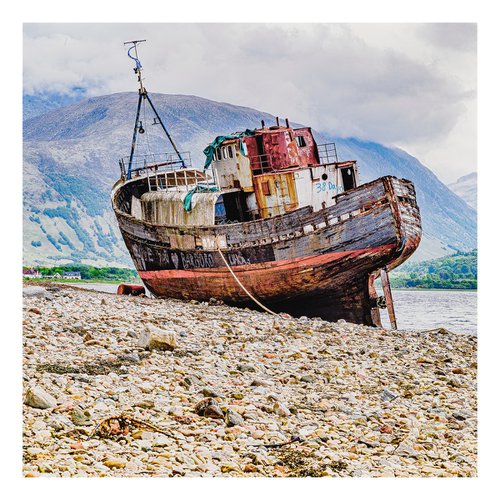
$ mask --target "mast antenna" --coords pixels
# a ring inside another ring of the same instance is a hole
[[[131,45],[127,53],[128,57],[134,60],[136,64],[134,71],[137,74],[140,87],[139,92],[141,95],[146,93],[143,83],[142,70],[142,66],[138,57],[137,45],[147,40],[134,40],[130,41],[124,42],[124,45]],[[135,56],[135,58],[131,53],[133,49]]]
[[[143,133],[144,129],[141,121],[139,120],[142,103],[143,100],[148,102],[164,132],[178,157],[183,168],[187,167],[186,166],[185,162],[167,129],[153,104],[149,95],[143,84],[142,69],[142,65],[138,57],[137,46],[141,43],[146,42],[146,40],[133,40],[131,41],[124,42],[124,45],[131,45],[127,53],[128,57],[135,61],[135,65],[134,72],[138,75],[139,89],[139,95],[133,136],[128,164],[127,175],[127,179],[131,179],[132,168],[137,136],[137,132]],[[135,56],[130,53],[134,51]]]

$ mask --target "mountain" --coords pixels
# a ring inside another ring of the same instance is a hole
[[[448,188],[456,194],[463,199],[472,207],[477,211],[477,172],[473,172],[469,174],[461,177],[454,183],[448,185]]]
[[[137,93],[120,93],[88,99],[29,118],[24,121],[24,176],[23,180],[24,208],[24,262],[29,265],[80,262],[93,265],[131,265],[131,260],[122,242],[110,205],[109,194],[119,175],[118,159],[129,154],[137,101]],[[423,219],[424,238],[418,253],[420,259],[427,259],[476,247],[476,213],[415,158],[401,150],[353,138],[340,138],[324,132],[315,132],[318,143],[335,141],[340,159],[358,159],[362,178],[365,182],[387,174],[408,178],[415,182]],[[204,162],[203,148],[217,135],[259,126],[262,119],[271,125],[276,119],[269,114],[248,108],[186,95],[149,94],[181,151],[191,151],[193,164],[201,167]],[[152,126],[153,117],[149,108],[141,118],[146,129],[136,150],[137,154],[166,151],[166,142],[159,126]]]

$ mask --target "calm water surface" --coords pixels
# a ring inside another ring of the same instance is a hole
[[[477,334],[477,291],[436,290],[396,290],[392,290],[398,328],[403,329],[415,329],[424,330],[442,327],[455,333]],[[381,311],[383,325],[388,328],[390,324],[386,309]],[[378,294],[382,295],[381,289]]]
[[[442,327],[455,333],[477,334],[477,291],[425,290],[393,290],[393,297],[395,305],[397,322],[400,329],[410,329],[425,330]],[[73,286],[109,293],[116,293],[118,284],[81,283]],[[386,310],[381,310],[382,324],[387,328],[391,327]],[[382,295],[382,290],[377,291]]]

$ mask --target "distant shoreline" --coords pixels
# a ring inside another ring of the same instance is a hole
[[[391,286],[392,290],[405,291],[440,291],[463,292],[476,292],[479,290],[476,288],[470,289],[462,288],[464,289],[456,288],[435,288],[403,287],[397,287]]]
[[[56,283],[67,284],[74,284],[76,285],[80,283],[93,284],[110,284],[110,285],[114,284],[118,285],[122,283],[139,284],[142,282],[138,281],[109,280],[82,280],[67,279],[69,280],[59,279],[55,280],[39,278],[35,278],[31,279],[23,279],[23,283],[51,283],[58,284]],[[438,288],[402,287],[398,287],[392,286],[392,290],[405,291],[442,291],[465,292],[478,292],[477,288],[472,289],[448,288]]]
[[[101,280],[69,279],[65,280],[61,278],[57,279],[31,278],[27,279],[23,279],[23,283],[35,283],[72,284],[86,283],[93,284],[116,284],[118,285],[122,283],[136,284],[140,284],[142,282],[138,281],[130,280],[126,281],[122,280]]]
[[[30,279],[23,279],[23,283],[49,283],[74,284],[76,285],[80,283],[93,284],[110,284],[110,285],[114,284],[118,285],[122,283],[139,284],[142,282],[132,280],[128,281],[118,280],[88,280],[80,279],[82,280],[66,279],[68,280],[60,279],[55,280],[40,278],[34,278]],[[392,290],[405,291],[442,291],[465,292],[477,292],[478,288],[469,288],[471,289],[463,288],[439,288],[435,287],[431,288],[409,287],[398,287],[392,286]]]

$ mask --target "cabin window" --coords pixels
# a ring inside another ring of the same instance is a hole
[[[228,157],[227,149],[228,148],[224,147],[222,149],[222,155],[224,159],[227,159]]]
[[[269,187],[269,182],[268,180],[261,182],[262,193],[267,196],[271,195],[270,186]]]
[[[296,136],[295,140],[296,140],[297,145],[300,147],[304,147],[306,146],[306,142],[304,136]]]
[[[217,160],[221,160],[222,159],[221,150],[220,148],[217,148],[216,151]]]
[[[352,168],[342,168],[341,171],[342,178],[344,191],[347,191],[356,187],[355,179],[354,176],[354,172]]]
[[[227,149],[228,149],[228,152],[229,158],[233,158],[233,146],[231,145],[229,145]]]

